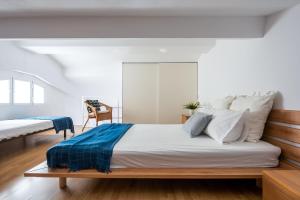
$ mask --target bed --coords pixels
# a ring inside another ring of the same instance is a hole
[[[28,134],[41,131],[46,130],[53,128],[53,124],[51,120],[2,120],[4,121],[0,121],[0,141],[2,140],[6,140],[11,139],[15,137],[23,136]]]
[[[68,117],[49,117],[43,116],[41,117],[34,117],[26,119],[4,120],[0,121],[0,141],[7,140],[14,138],[44,131],[52,129],[56,129],[55,130],[57,134],[60,130],[64,131],[64,138],[66,138],[66,130],[69,129],[74,133],[74,129],[72,119]]]
[[[299,147],[291,145],[288,141],[296,142],[300,143],[298,135],[294,132],[300,133],[298,129],[272,124],[274,122],[293,124],[300,124],[300,111],[273,110],[270,115],[268,124],[265,130],[265,141],[261,141],[257,143],[250,143],[221,145],[216,143],[208,137],[203,136],[198,138],[201,142],[192,141],[181,132],[180,125],[139,125],[133,126],[115,146],[111,162],[111,173],[103,173],[99,172],[94,169],[89,169],[77,171],[71,171],[66,168],[49,168],[45,162],[24,173],[24,175],[30,177],[55,177],[59,178],[59,184],[61,188],[66,187],[66,178],[70,177],[77,178],[153,178],[164,179],[168,178],[187,179],[237,179],[241,178],[246,179],[254,179],[261,180],[262,170],[283,169],[294,169],[298,167],[294,163],[300,160],[300,156]],[[279,160],[280,148],[282,149],[281,159]]]
[[[248,167],[274,167],[278,166],[278,158],[280,154],[280,148],[263,141],[257,143],[247,142],[240,142],[228,144],[220,144],[213,139],[206,135],[201,135],[192,139],[183,129],[181,124],[175,124],[171,125],[163,124],[136,124],[131,127],[118,143],[114,147],[111,164],[111,168],[198,168],[228,168],[239,167],[243,168]]]

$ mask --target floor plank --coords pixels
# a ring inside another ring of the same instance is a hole
[[[68,187],[64,190],[60,190],[58,186],[58,178],[39,178],[23,177],[23,172],[38,164],[45,160],[45,153],[49,147],[63,139],[62,134],[57,135],[50,131],[27,137],[23,147],[19,147],[22,142],[18,141],[3,145],[0,143],[0,150],[2,153],[0,156],[0,199],[9,200],[25,200],[23,199],[38,200],[64,199],[71,200],[83,199],[90,200],[96,199],[131,200],[153,200],[169,200],[173,199],[186,200],[261,200],[261,190],[255,186],[255,180],[126,180],[118,179],[110,180],[88,179],[68,179]],[[6,150],[4,155],[1,146],[5,146]],[[79,126],[77,132],[81,129]]]

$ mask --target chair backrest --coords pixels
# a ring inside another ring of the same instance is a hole
[[[100,111],[101,104],[100,103],[98,100],[86,100],[85,103],[95,108],[97,110],[95,111]],[[91,113],[93,112],[91,108],[88,106],[87,105],[87,110],[90,114]]]

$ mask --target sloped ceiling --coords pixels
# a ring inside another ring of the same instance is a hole
[[[47,54],[59,62],[64,68],[65,75],[71,78],[79,78],[96,76],[98,77],[102,75],[117,73],[122,62],[197,62],[201,54],[208,52],[215,44],[215,39],[80,39],[71,39],[69,40],[25,40],[17,41],[17,44],[21,47],[39,54]]]

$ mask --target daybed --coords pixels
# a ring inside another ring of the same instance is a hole
[[[74,128],[73,123],[71,118],[67,117],[56,117],[50,116],[52,117],[41,116],[43,117],[34,117],[25,119],[5,120],[0,121],[0,141],[4,140],[8,140],[14,138],[44,131],[52,129],[56,129],[55,130],[57,134],[59,131],[64,131],[64,137],[66,140],[66,130],[69,129],[74,133]]]

